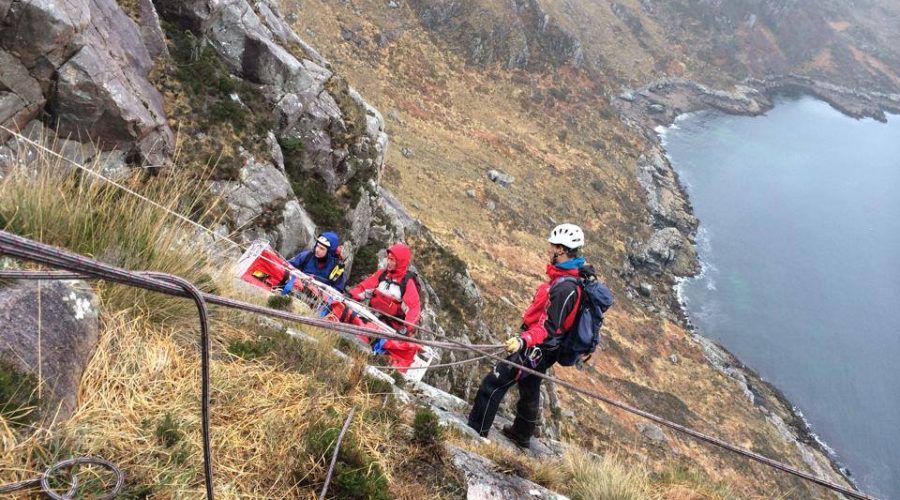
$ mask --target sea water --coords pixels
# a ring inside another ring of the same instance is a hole
[[[680,289],[688,314],[699,333],[721,343],[778,388],[800,409],[817,435],[830,446],[865,491],[900,500],[900,116],[888,116],[888,123],[848,118],[821,101],[806,97],[782,100],[764,116],[744,117],[706,111],[685,116],[663,132],[663,143],[700,221],[698,248],[704,270],[701,277],[683,282]]]

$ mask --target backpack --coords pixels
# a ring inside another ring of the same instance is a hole
[[[563,366],[572,366],[577,364],[586,353],[589,357],[595,351],[601,340],[600,334],[605,312],[613,305],[614,301],[612,294],[608,287],[598,281],[592,273],[578,279],[571,277],[565,277],[561,279],[575,281],[581,290],[581,299],[575,321],[571,328],[565,333],[560,344],[557,362]]]

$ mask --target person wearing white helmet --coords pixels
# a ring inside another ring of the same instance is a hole
[[[549,234],[548,262],[546,269],[548,280],[539,285],[528,308],[524,311],[519,335],[508,339],[506,343],[509,359],[544,373],[557,362],[557,352],[563,335],[574,326],[581,299],[581,290],[576,280],[561,278],[570,277],[578,278],[585,265],[584,258],[579,255],[585,243],[584,232],[579,226],[567,223],[558,225]],[[500,362],[486,375],[480,386],[467,423],[483,437],[488,436],[499,406],[509,388],[516,383],[520,392],[513,424],[502,429],[502,433],[520,447],[528,448],[539,418],[541,378],[529,375],[514,367]]]

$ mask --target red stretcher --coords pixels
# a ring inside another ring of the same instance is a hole
[[[235,266],[235,275],[243,281],[272,293],[284,294],[283,289],[289,289],[287,293],[307,304],[319,315],[333,321],[345,323],[379,332],[396,334],[395,330],[379,319],[373,312],[346,298],[338,291],[295,269],[265,241],[259,240],[252,243]],[[396,367],[407,379],[418,381],[422,379],[428,367],[436,356],[431,348],[408,342],[390,339],[383,343],[382,349],[388,357],[392,366]],[[354,337],[368,348],[371,340],[367,335],[359,334]]]

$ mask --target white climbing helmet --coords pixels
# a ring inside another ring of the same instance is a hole
[[[576,249],[582,247],[585,241],[583,230],[579,226],[569,223],[565,223],[557,226],[552,230],[548,239],[551,244],[560,245],[570,249]]]

